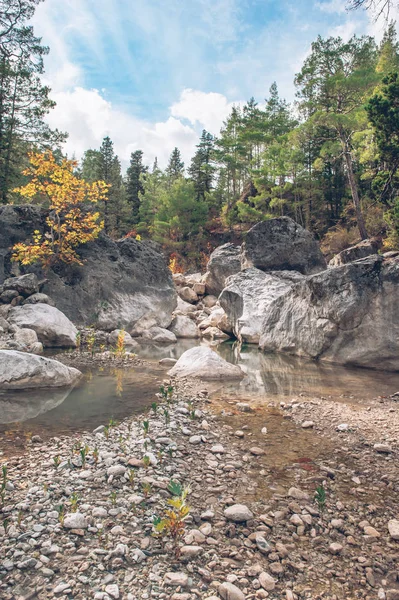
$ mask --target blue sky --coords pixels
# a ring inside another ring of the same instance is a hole
[[[242,102],[253,96],[262,104],[272,82],[277,81],[281,95],[290,100],[294,99],[293,77],[300,68],[316,35],[340,35],[346,39],[355,33],[381,36],[382,24],[376,24],[363,12],[345,12],[344,0],[161,0],[46,0],[39,7],[34,18],[35,30],[52,49],[46,60],[46,78],[52,87],[57,106],[49,118],[51,125],[69,131],[70,137],[65,150],[79,157],[86,148],[99,146],[103,137],[109,134],[125,166],[131,151],[142,148],[149,163],[157,156],[163,166],[175,144],[180,147],[186,160],[190,157],[201,129],[205,127],[216,135],[233,104]]]

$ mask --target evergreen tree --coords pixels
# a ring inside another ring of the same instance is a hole
[[[184,163],[181,157],[180,151],[176,146],[170,156],[167,168],[166,169],[166,173],[169,179],[170,184],[173,184],[175,180],[183,176],[184,176]]]
[[[131,154],[130,164],[127,170],[126,179],[126,195],[128,203],[131,205],[132,217],[132,224],[138,224],[140,220],[140,208],[142,195],[146,194],[143,180],[149,168],[143,165],[143,153],[140,149]]]
[[[0,201],[4,203],[8,201],[9,193],[20,179],[19,174],[24,163],[27,150],[33,145],[38,149],[48,149],[59,145],[67,136],[50,129],[43,119],[56,104],[49,98],[50,89],[42,83],[41,76],[44,71],[43,58],[48,52],[48,48],[41,45],[41,40],[34,35],[33,28],[25,23],[33,14],[38,1],[32,0],[2,0],[0,6]]]
[[[214,139],[212,135],[205,130],[203,130],[196,152],[191,162],[188,173],[194,184],[194,187],[197,200],[203,200],[207,194],[211,192],[215,172],[215,168],[213,163],[214,153]]]

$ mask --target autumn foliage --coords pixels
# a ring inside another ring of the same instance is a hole
[[[74,173],[77,163],[72,160],[63,159],[59,165],[51,152],[41,153],[29,153],[30,166],[22,173],[31,179],[25,186],[13,190],[30,201],[37,200],[48,205],[50,211],[46,221],[47,230],[43,234],[37,230],[33,232],[32,242],[28,244],[18,243],[13,248],[13,260],[25,265],[39,262],[46,268],[58,262],[82,264],[77,252],[77,247],[93,240],[98,236],[104,225],[99,212],[93,209],[93,205],[106,201],[109,187],[105,182],[101,181],[90,183],[78,178]]]

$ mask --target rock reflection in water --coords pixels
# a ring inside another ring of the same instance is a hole
[[[35,418],[42,414],[52,410],[64,402],[71,392],[71,389],[52,389],[14,391],[0,392],[0,424],[6,424],[25,421]]]

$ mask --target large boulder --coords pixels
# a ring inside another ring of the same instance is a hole
[[[77,383],[82,374],[78,370],[64,365],[58,361],[31,354],[9,350],[0,350],[0,389],[14,390],[21,389],[53,387],[64,387],[71,386]]]
[[[128,333],[138,335],[153,326],[168,327],[172,320],[172,313],[176,305],[176,293],[171,273],[164,258],[155,245],[150,242],[141,242],[131,238],[125,238],[116,242],[102,232],[97,240],[80,247],[79,252],[83,265],[58,265],[44,274],[38,267],[33,266],[26,270],[37,273],[39,280],[47,278],[47,282],[43,286],[41,291],[51,297],[59,309],[72,321],[79,326],[92,325],[99,329],[110,331],[123,327]],[[17,265],[11,261],[11,248],[15,243],[28,240],[34,229],[43,232],[46,212],[34,207],[18,206],[0,206],[0,282],[16,273]]]
[[[29,304],[12,308],[9,314],[8,321],[20,328],[27,328],[35,331],[40,342],[46,347],[76,347],[76,338],[78,331],[71,321],[58,309],[46,304],[39,303],[37,304]]]
[[[326,269],[326,263],[318,244],[310,232],[288,217],[281,217],[260,222],[250,229],[241,248],[241,269],[255,267],[264,271],[287,270],[293,270],[305,274],[313,274]]]
[[[399,257],[384,259],[379,256],[373,256],[305,278],[272,302],[264,316],[259,346],[265,351],[279,351],[344,364],[388,370],[399,370]]]
[[[362,241],[354,246],[347,248],[336,255],[330,260],[329,265],[331,267],[341,266],[348,263],[373,255],[377,254],[379,249],[380,245],[378,241],[374,239],[368,239]]]
[[[173,320],[169,330],[178,338],[198,338],[199,334],[198,329],[194,321],[188,317],[183,315],[177,315]]]
[[[236,274],[241,270],[240,253],[240,247],[231,243],[227,243],[215,249],[211,255],[207,267],[207,271],[203,278],[206,288],[206,293],[211,295],[218,296],[225,286],[226,279],[230,276]]]
[[[190,349],[183,353],[175,365],[168,373],[170,376],[183,377],[197,377],[204,380],[243,379],[244,373],[239,366],[227,362],[209,347],[199,346]]]
[[[33,273],[29,273],[24,275],[13,277],[6,279],[3,284],[3,290],[13,290],[17,291],[19,295],[26,297],[36,294],[39,290],[39,282],[37,276]]]
[[[234,335],[242,342],[257,344],[259,343],[264,318],[274,300],[292,288],[294,282],[304,278],[297,272],[279,272],[275,274],[268,274],[256,268],[249,268],[235,275],[228,280],[227,285],[219,297],[219,301],[227,317],[227,321],[231,324]],[[213,323],[211,324],[218,326],[220,324]],[[200,323],[202,328],[205,323]]]
[[[143,333],[140,339],[148,343],[151,342],[166,344],[176,343],[177,339],[175,334],[171,331],[164,328],[157,327],[155,326],[144,332]]]

